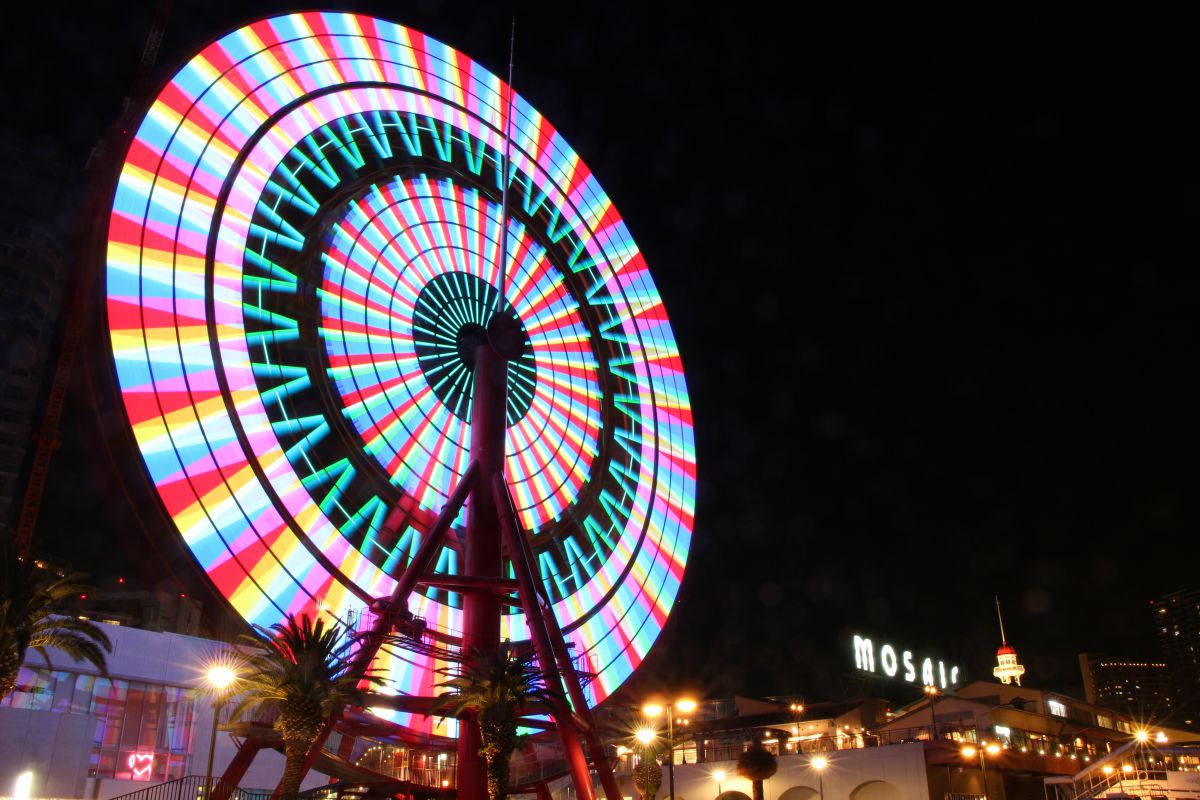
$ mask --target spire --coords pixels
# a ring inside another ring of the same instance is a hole
[[[1024,666],[1019,663],[1016,649],[1007,643],[999,599],[996,595],[995,601],[1002,642],[1001,646],[997,652],[997,665],[993,670],[993,675],[1004,684],[1015,683],[1020,686],[1022,676],[1025,672]]]

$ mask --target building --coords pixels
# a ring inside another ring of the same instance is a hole
[[[33,653],[21,671],[17,689],[0,702],[0,786],[11,787],[17,776],[26,771],[34,773],[30,796],[102,800],[175,778],[205,773],[214,714],[212,696],[202,688],[203,667],[228,646],[200,638],[113,625],[103,626],[113,643],[108,678],[51,650],[53,667],[47,670]],[[273,789],[283,771],[283,756],[274,752],[264,752],[241,785]],[[219,775],[237,750],[228,734],[218,733],[214,752],[215,772]],[[313,787],[326,781],[323,775],[311,774],[304,785]]]
[[[47,377],[47,367],[60,306],[65,274],[62,230],[30,218],[28,214],[14,209],[13,204],[0,198],[0,534],[14,524],[19,508],[19,495],[23,467],[26,462],[32,433],[40,421],[35,412]],[[4,185],[4,198],[26,197],[25,189],[8,191],[16,188]]]
[[[98,591],[79,601],[79,611],[81,616],[111,625],[119,625],[157,632],[177,633],[193,636],[199,634],[202,611],[202,606],[196,599],[174,589],[161,588],[150,590],[131,587]]]
[[[1021,679],[1026,670],[1024,666],[1019,663],[1017,650],[1007,642],[998,595],[995,601],[1001,639],[1001,645],[997,652],[997,665],[993,670],[993,675],[1004,684],[1014,683],[1020,687]]]
[[[752,793],[750,783],[736,775],[736,758],[755,739],[778,755],[778,772],[764,783],[765,800],[815,800],[820,797],[859,800],[1018,800],[1029,798],[1167,797],[1200,800],[1200,743],[1188,732],[1144,725],[1134,717],[1057,693],[979,680],[945,694],[926,697],[893,711],[880,701],[866,699],[842,704],[799,704],[790,698],[750,699],[705,703],[687,718],[676,720],[676,739],[682,739],[673,752],[677,799],[700,800],[721,794],[724,800],[746,800]],[[635,746],[621,750],[617,773],[626,781],[638,756]]]
[[[1080,653],[1079,660],[1085,695],[1089,703],[1121,711],[1141,719],[1154,720],[1165,720],[1171,716],[1171,680],[1166,663],[1140,659],[1120,658],[1091,653]]]
[[[1194,726],[1200,724],[1200,589],[1178,591],[1165,595],[1151,603],[1155,629],[1171,680],[1171,704],[1175,712],[1175,719],[1179,724]]]

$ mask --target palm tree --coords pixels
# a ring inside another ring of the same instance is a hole
[[[5,547],[2,555],[3,563],[0,567],[0,700],[15,688],[21,666],[29,649],[33,649],[51,666],[47,648],[55,648],[77,661],[87,661],[107,676],[105,653],[111,653],[112,647],[109,638],[99,626],[70,614],[69,602],[88,590],[79,574],[60,576],[38,566],[32,558],[18,559],[12,547]]]
[[[551,703],[543,682],[530,654],[509,657],[502,653],[483,655],[477,651],[464,665],[461,673],[440,685],[453,691],[439,696],[432,711],[458,717],[465,712],[473,712],[480,729],[482,745],[479,753],[485,760],[487,775],[487,792],[490,800],[503,800],[507,795],[509,780],[509,759],[519,743],[518,731],[520,714],[532,711],[550,713]]]
[[[736,770],[738,775],[752,781],[753,789],[753,800],[764,800],[763,781],[772,777],[777,771],[777,760],[776,756],[756,741],[737,758]]]
[[[372,676],[351,674],[352,653],[360,637],[349,635],[347,629],[336,623],[328,627],[322,619],[314,621],[307,615],[296,618],[289,614],[283,623],[276,623],[268,629],[255,625],[257,636],[246,636],[246,642],[254,647],[240,672],[237,687],[239,700],[230,717],[238,719],[253,711],[277,711],[275,726],[284,741],[285,769],[279,788],[280,797],[291,798],[298,794],[307,755],[326,723],[347,704],[362,705],[364,693],[358,686],[361,680],[376,681]]]

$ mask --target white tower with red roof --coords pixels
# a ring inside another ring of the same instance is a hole
[[[1025,672],[1025,667],[1018,662],[1017,650],[1007,643],[999,600],[997,595],[995,600],[1001,635],[1002,644],[997,653],[997,660],[998,664],[993,670],[994,676],[1005,684],[1014,683],[1020,687],[1021,677]]]

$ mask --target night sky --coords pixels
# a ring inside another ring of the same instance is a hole
[[[517,6],[516,86],[573,144],[617,205],[644,253],[668,307],[687,371],[697,428],[700,489],[695,542],[681,600],[642,680],[712,692],[803,693],[815,701],[850,691],[849,632],[864,631],[956,660],[974,677],[989,677],[998,641],[992,597],[999,594],[1031,685],[1069,690],[1080,684],[1075,655],[1082,650],[1153,655],[1148,601],[1157,594],[1197,584],[1195,371],[1197,274],[1183,220],[1196,217],[1195,172],[1186,170],[1183,121],[1195,108],[1171,22],[1134,7],[1106,16],[1095,10],[937,17],[930,11],[768,13],[731,6],[719,16],[606,2],[591,10]],[[4,33],[5,166],[43,164],[62,181],[64,207],[78,207],[87,152],[118,118],[132,84],[155,4],[94,4],[79,11],[41,3],[29,24]],[[41,523],[45,550],[97,571],[148,569],[127,529],[128,502],[110,490],[88,443],[89,399],[77,393]],[[503,73],[511,6],[424,2],[330,4],[385,16],[427,32]],[[240,22],[293,7],[282,3],[174,1],[154,81],[161,82],[186,56]]]

